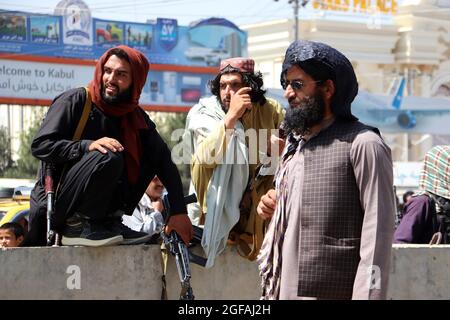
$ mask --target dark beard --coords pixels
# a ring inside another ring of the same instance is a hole
[[[131,102],[132,88],[131,86],[125,90],[123,91],[119,91],[117,95],[115,96],[107,96],[105,92],[105,87],[106,86],[102,85],[102,100],[109,104],[115,105],[119,104],[123,102]]]
[[[311,127],[321,122],[324,116],[325,110],[325,104],[322,96],[319,92],[312,97],[303,99],[298,107],[294,108],[290,108],[287,110],[283,124],[283,128],[287,136],[291,133],[297,135],[304,135],[310,131]]]
[[[219,96],[218,99],[222,109],[225,113],[226,114],[228,112],[229,106],[227,107],[224,103],[220,98]]]

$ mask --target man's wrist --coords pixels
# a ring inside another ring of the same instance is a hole
[[[81,143],[81,149],[82,149],[84,153],[88,153],[89,151],[89,146],[93,143],[91,142],[95,142],[92,140],[81,140],[80,145]]]
[[[226,129],[234,129],[235,125],[237,120],[230,117],[228,117],[226,116],[224,120],[225,128]]]

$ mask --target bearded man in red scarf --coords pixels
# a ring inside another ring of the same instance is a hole
[[[121,223],[122,214],[131,215],[153,177],[157,175],[168,190],[170,206],[172,214],[167,221],[166,233],[175,230],[187,244],[192,237],[192,226],[186,212],[179,173],[171,158],[170,150],[157,132],[155,125],[140,107],[138,103],[149,69],[149,63],[143,54],[126,46],[121,45],[106,51],[96,64],[94,78],[87,87],[92,101],[92,107],[80,139],[74,142],[73,137],[80,120],[88,96],[85,87],[68,90],[54,99],[43,123],[32,143],[31,150],[33,155],[41,161],[40,177],[32,192],[30,213],[31,229],[24,245],[45,245],[46,231],[46,213],[47,207],[45,191],[44,163],[53,165],[55,185],[58,185],[55,204],[55,212],[51,220],[52,229],[62,235],[62,245],[101,246],[119,244],[136,244],[148,241],[151,236],[146,233],[132,231]]]

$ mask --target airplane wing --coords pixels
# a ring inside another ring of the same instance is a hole
[[[352,104],[352,110],[353,114],[366,124],[378,127],[381,131],[388,132],[420,133],[437,134],[450,134],[450,99],[444,98],[430,98],[411,96],[406,96],[399,99],[398,95],[394,96],[385,96],[372,94],[365,91],[361,90]]]
[[[379,128],[382,132],[401,133],[444,134],[450,134],[450,98],[429,98],[413,96],[402,96],[402,90],[401,85],[396,95],[382,95],[374,94],[360,89],[352,104],[352,113],[364,123]],[[268,88],[266,95],[278,101],[287,109],[289,105],[283,95],[284,91],[281,89]]]

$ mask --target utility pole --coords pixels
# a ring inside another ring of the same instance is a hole
[[[299,3],[300,1],[298,0],[288,0],[288,4],[292,4],[294,11],[294,38],[296,42],[299,38],[298,29],[299,31],[299,16],[298,16],[300,4],[303,8],[309,1],[310,0],[301,0],[301,4]],[[275,0],[273,1],[277,2],[280,0]]]
[[[294,22],[295,22],[294,26],[295,30],[294,29],[295,40],[296,42],[299,38],[298,36],[299,20],[298,16],[299,8],[299,1],[297,0],[289,0],[289,3],[293,3],[294,15]]]

